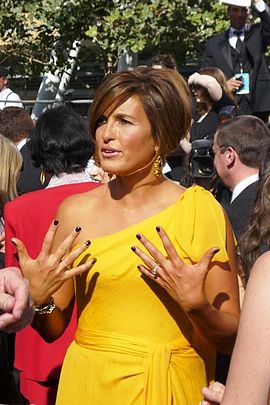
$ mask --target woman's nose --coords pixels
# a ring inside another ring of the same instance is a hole
[[[114,138],[115,136],[115,131],[114,122],[113,122],[109,120],[102,126],[102,136],[105,142],[106,141],[107,141]]]

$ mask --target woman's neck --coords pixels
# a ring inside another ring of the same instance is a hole
[[[118,176],[108,184],[108,186],[112,199],[123,199],[127,200],[129,199],[138,201],[140,198],[142,203],[149,193],[155,194],[155,190],[162,184],[166,181],[166,177],[161,174],[157,179],[152,173],[147,176],[137,173],[131,176]]]

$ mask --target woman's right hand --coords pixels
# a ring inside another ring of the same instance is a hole
[[[56,232],[59,225],[58,221],[54,219],[47,232],[44,239],[41,251],[36,259],[32,259],[29,255],[24,243],[15,237],[11,240],[16,247],[19,259],[20,267],[24,277],[29,281],[30,290],[33,302],[37,305],[42,305],[48,302],[53,294],[69,279],[81,274],[86,271],[91,269],[97,259],[92,259],[86,262],[84,257],[84,263],[75,268],[72,268],[73,261],[89,247],[91,241],[87,241],[82,245],[70,252],[74,242],[82,229],[78,226],[72,231],[60,245],[56,251],[52,254],[51,250]]]

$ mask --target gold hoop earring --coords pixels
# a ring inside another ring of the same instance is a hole
[[[163,160],[159,153],[159,147],[157,146],[155,147],[156,155],[156,159],[155,159],[153,167],[154,167],[154,173],[155,177],[159,178],[162,173],[163,164]]]

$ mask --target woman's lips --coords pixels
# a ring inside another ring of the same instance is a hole
[[[102,156],[105,157],[114,157],[119,155],[120,151],[117,150],[112,148],[105,148],[103,149],[102,150]]]

